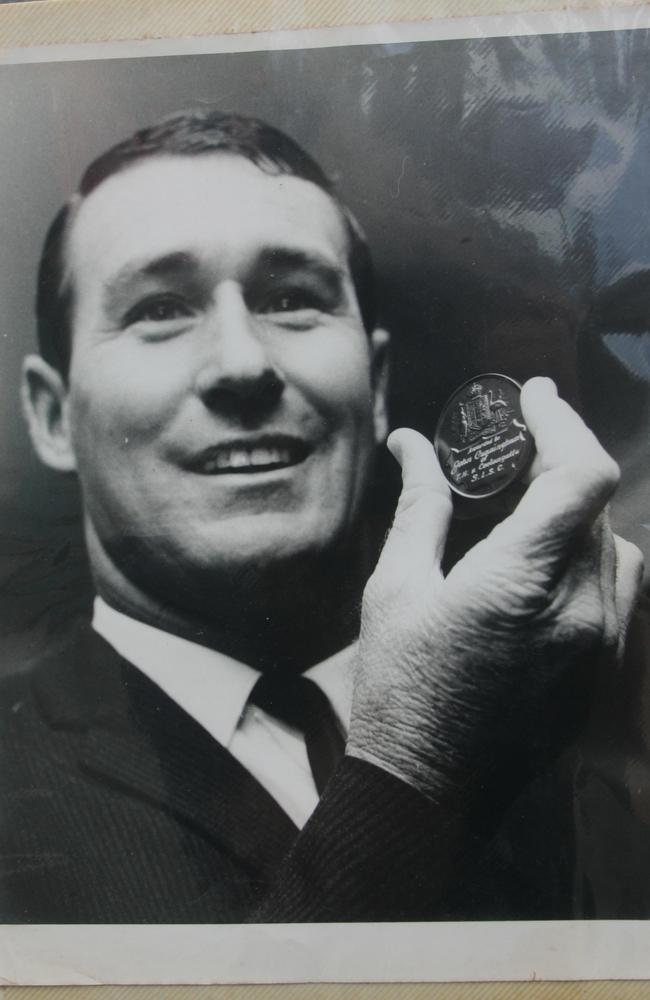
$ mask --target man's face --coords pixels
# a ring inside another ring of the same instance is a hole
[[[347,265],[348,238],[337,207],[319,187],[295,177],[267,175],[242,158],[227,154],[145,160],[102,183],[83,203],[72,228],[68,256],[75,289],[72,352],[66,407],[71,447],[81,483],[89,531],[116,562],[127,539],[138,572],[190,578],[327,549],[353,527],[370,469],[376,440],[385,433],[382,391],[377,386],[383,334],[367,338]]]

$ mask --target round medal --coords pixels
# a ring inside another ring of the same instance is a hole
[[[459,387],[443,408],[436,430],[434,445],[443,471],[452,489],[464,498],[478,499],[491,496],[504,490],[526,470],[532,458],[534,447],[532,436],[523,419],[520,404],[520,385],[510,377],[494,373],[485,373],[469,380]]]

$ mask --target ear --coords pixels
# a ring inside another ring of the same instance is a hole
[[[390,335],[385,329],[377,328],[372,332],[370,340],[371,350],[371,364],[375,437],[376,443],[383,443],[387,437],[388,431],[387,398],[390,365],[389,364],[389,355]]]
[[[68,390],[59,372],[38,355],[29,355],[23,363],[21,394],[22,406],[33,445],[41,461],[49,467],[58,471],[75,471],[76,463],[71,443],[68,415]]]

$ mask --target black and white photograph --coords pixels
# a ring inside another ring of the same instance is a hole
[[[650,600],[644,561],[650,552],[650,28],[436,39],[404,35],[334,43],[119,55],[8,59],[1,65],[0,421],[0,922],[9,925],[260,925],[448,922],[645,920],[650,918]]]

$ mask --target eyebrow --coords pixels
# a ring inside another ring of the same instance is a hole
[[[131,261],[118,270],[106,283],[103,294],[104,303],[108,309],[126,295],[134,284],[145,279],[162,279],[195,276],[205,265],[195,253],[188,251],[175,251],[156,258]],[[260,250],[251,268],[252,276],[263,274],[282,277],[288,272],[295,271],[309,272],[322,282],[332,295],[341,295],[345,271],[320,254],[281,246],[266,246]]]
[[[103,296],[105,303],[109,304],[127,293],[133,283],[146,278],[166,278],[173,277],[187,273],[195,273],[200,266],[199,258],[195,254],[185,251],[177,251],[152,259],[147,258],[141,261],[132,261],[123,266],[117,273],[108,280],[105,286]]]
[[[322,281],[331,293],[340,293],[345,273],[343,269],[319,254],[305,251],[282,247],[265,247],[259,255],[256,270],[268,271],[272,276],[277,270],[282,274],[289,271],[307,271],[314,275]]]

